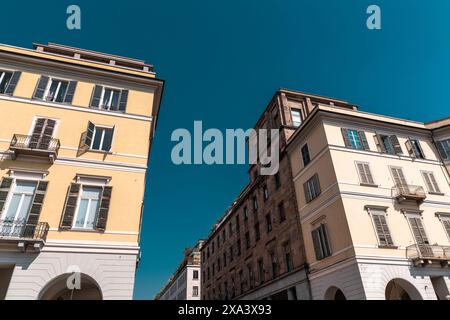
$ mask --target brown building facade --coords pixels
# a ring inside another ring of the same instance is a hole
[[[357,108],[343,101],[286,90],[279,90],[274,96],[257,123],[254,129],[280,129],[280,166],[277,174],[268,176],[259,174],[259,165],[252,165],[249,170],[250,182],[215,225],[201,250],[202,258],[202,299],[281,299],[285,300],[310,299],[310,292],[307,279],[307,267],[291,167],[285,148],[287,140],[319,103],[352,109]]]

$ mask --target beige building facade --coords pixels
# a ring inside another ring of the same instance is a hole
[[[134,279],[140,251],[139,243],[148,158],[156,125],[164,81],[157,79],[152,66],[137,60],[54,44],[35,44],[33,49],[24,49],[0,44],[0,181],[0,299],[132,299]]]
[[[447,149],[446,142],[449,137],[445,120],[427,124],[362,112],[355,108],[344,108],[326,104],[319,104],[303,118],[299,127],[288,142],[288,150],[296,193],[305,250],[309,268],[308,276],[311,288],[312,299],[449,299],[450,273],[448,266],[450,258],[450,194]]]

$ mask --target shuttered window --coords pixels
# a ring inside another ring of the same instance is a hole
[[[69,190],[61,224],[61,228],[66,229],[74,228],[85,229],[105,230],[109,210],[112,191],[112,187],[106,186],[95,186],[83,185],[76,183],[72,183]]]
[[[393,177],[394,183],[395,186],[401,191],[406,192],[404,193],[409,193],[409,187],[408,187],[406,179],[401,168],[391,167],[390,169]]]
[[[34,125],[30,141],[28,147],[32,149],[48,150],[51,147],[56,147],[50,143],[52,143],[53,134],[56,126],[56,121],[52,119],[41,118],[37,118]]]
[[[442,221],[443,225],[448,237],[450,238],[450,218],[448,217],[444,218],[442,218]]]
[[[396,135],[390,135],[376,134],[375,137],[374,137],[378,148],[380,152],[394,155],[403,153],[400,144]]]
[[[361,162],[357,162],[356,164],[357,166],[358,172],[360,179],[361,184],[371,185],[375,185],[375,183],[371,172],[370,167],[368,163]]]
[[[424,228],[422,223],[422,219],[421,218],[417,216],[417,217],[412,216],[407,218],[410,224],[413,234],[414,237],[416,241],[416,244],[420,245],[429,244],[429,242]]]
[[[53,78],[46,76],[41,76],[34,94],[34,98],[50,102],[65,103],[72,103],[77,83],[76,81],[72,81],[64,80]]]
[[[420,143],[419,140],[415,139],[409,138],[406,143],[406,146],[408,150],[409,155],[412,157],[420,159],[425,159],[424,153],[423,151]]]
[[[361,150],[370,150],[366,137],[365,132],[363,131],[355,130],[353,129],[341,128],[342,134],[344,141],[346,147],[349,148]]]
[[[306,143],[301,149],[302,158],[304,167],[305,167],[309,164],[311,160],[308,146]]]
[[[0,70],[0,94],[6,94],[13,95],[19,79],[21,75],[21,71],[4,71]]]
[[[433,172],[427,172],[423,171],[422,174],[423,177],[426,184],[427,188],[430,193],[441,193],[439,186],[436,180]]]
[[[382,246],[392,246],[393,242],[389,228],[387,224],[385,212],[381,210],[371,209],[369,211],[372,217],[372,218],[379,243]]]
[[[314,176],[309,179],[306,183],[305,182],[303,188],[304,186],[305,199],[307,203],[312,201],[314,199],[320,195],[321,191],[318,174],[315,174]]]
[[[116,111],[125,112],[128,98],[129,90],[124,90],[96,85],[94,88],[90,106],[93,108],[97,108],[110,111]]]
[[[320,225],[320,226],[312,231],[312,235],[313,243],[315,251],[316,259],[319,260],[323,259],[331,255],[331,249],[329,243],[328,236],[325,223]]]
[[[110,151],[112,145],[112,141],[114,134],[115,127],[109,127],[97,126],[89,121],[86,132],[83,134],[80,149],[84,152],[91,150],[105,151],[106,152]]]
[[[441,156],[444,160],[449,160],[450,158],[450,139],[446,139],[448,140],[437,141],[436,144],[436,145]]]

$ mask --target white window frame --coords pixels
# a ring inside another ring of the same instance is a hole
[[[91,228],[87,228],[86,226],[88,219],[88,215],[91,203],[91,199],[89,199],[88,205],[86,210],[86,214],[83,227],[76,226],[76,224],[77,218],[79,214],[79,210],[81,202],[82,195],[84,187],[96,188],[100,189],[100,195],[98,200],[99,202],[99,208],[101,204],[102,187],[101,185],[93,184],[81,184],[80,186],[80,190],[77,201],[75,214],[73,219],[72,226],[72,230],[81,230],[90,231],[95,230],[95,223],[94,221],[94,226]],[[96,215],[98,215],[98,212],[96,212]]]
[[[295,127],[299,127],[303,123],[302,114],[302,110],[299,108],[290,108],[290,113],[292,121],[292,125]],[[300,121],[298,122],[294,121],[294,113],[296,114],[297,112],[298,110],[298,116],[300,119]],[[298,124],[298,125],[296,124],[297,122]]]
[[[375,177],[374,177],[371,165],[371,163],[363,161],[355,161],[355,165],[357,173],[359,179],[360,185],[371,186],[376,186],[377,188],[378,184],[376,182]],[[358,164],[368,165],[369,170],[372,177],[373,183],[372,185],[371,183],[362,181],[362,179],[359,171]]]
[[[111,111],[119,111],[120,103],[121,93],[123,89],[117,87],[102,85],[102,92],[100,96],[99,106],[99,110],[100,109]],[[111,110],[112,98],[113,97],[112,92],[115,92],[113,91],[118,91],[119,93],[119,98],[118,103],[117,110]],[[112,91],[110,96],[109,98],[109,102],[107,106],[103,105],[103,100],[107,89],[108,89]]]
[[[0,84],[3,79],[6,73],[11,73],[13,77],[14,73],[15,72],[11,70],[7,70],[2,68],[1,70],[0,68]],[[9,82],[8,85],[6,85],[5,89],[7,89],[9,85]],[[0,93],[0,94],[4,94],[5,93]]]
[[[53,77],[49,77],[49,80],[46,87],[45,92],[44,90],[43,100],[47,102],[56,103],[64,103],[64,100],[67,94],[67,91],[69,87],[70,83],[71,80],[66,79],[62,78]],[[64,95],[63,101],[61,102],[54,101],[54,100],[58,95],[60,89],[61,83],[62,82],[67,82],[67,87],[66,91]],[[54,96],[52,100],[48,100],[48,97],[51,86],[53,82],[54,81],[58,81],[60,82],[58,86]]]
[[[95,139],[96,134],[97,132],[97,128],[110,130],[113,131],[112,133],[111,142],[111,148],[112,148],[114,136],[114,130],[114,126],[96,125],[94,123],[94,131],[92,137],[91,145],[89,147],[90,150],[104,152],[109,152],[102,149],[103,144],[106,131],[103,131],[102,136],[100,142],[99,149],[94,149],[93,146]]]
[[[17,208],[13,222],[17,221],[17,216],[20,211],[21,210],[23,205],[24,195],[31,195],[32,197],[35,195],[39,181],[31,179],[14,178],[12,183],[10,189],[5,205],[4,209],[1,215],[0,220],[4,220],[11,204],[11,201],[17,185],[17,181],[22,181],[33,182],[36,184],[34,193],[33,194],[21,193],[21,197],[18,208]],[[27,213],[27,214],[25,219],[26,221],[29,215],[32,203],[31,202],[30,208]]]
[[[34,116],[30,127],[29,129],[28,136],[31,136],[33,133],[36,123],[38,119],[46,119],[55,121],[55,126],[53,131],[52,138],[55,138],[57,135],[58,130],[59,132],[60,119],[46,116],[42,116],[36,115],[38,116]]]

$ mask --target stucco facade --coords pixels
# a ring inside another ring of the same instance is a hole
[[[0,72],[17,74],[12,91],[0,93],[0,153],[1,203],[0,273],[6,280],[3,289],[5,299],[46,299],[67,298],[64,285],[50,296],[51,287],[57,287],[76,271],[82,277],[82,288],[71,293],[71,298],[82,298],[88,295],[83,285],[97,292],[90,297],[109,299],[132,299],[134,276],[139,256],[139,240],[148,157],[156,124],[163,84],[162,80],[157,79],[151,67],[142,61],[53,44],[45,45],[36,44],[32,50],[0,45]],[[24,207],[28,196],[32,199],[29,208]],[[17,209],[14,200],[24,198]],[[25,186],[30,193],[20,193]]]

